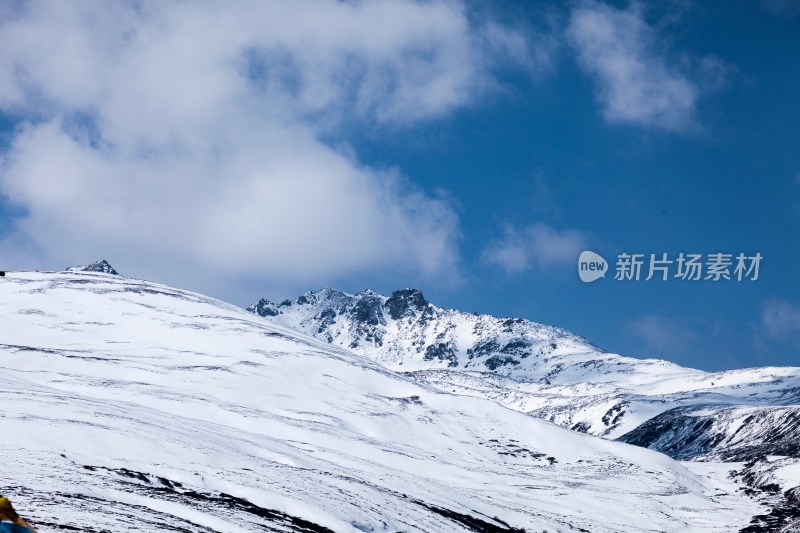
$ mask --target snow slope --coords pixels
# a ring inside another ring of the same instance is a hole
[[[58,273],[10,273],[0,281],[0,365],[3,473],[1,489],[42,532],[79,528],[83,531],[586,531],[732,531],[744,526],[763,508],[729,486],[692,472],[661,453],[566,430],[484,399],[445,394],[355,354],[202,295],[103,273],[66,272]]]

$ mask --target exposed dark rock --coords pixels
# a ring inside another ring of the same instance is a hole
[[[357,299],[350,312],[350,316],[354,321],[371,325],[386,324],[382,311],[381,300],[375,296],[363,296]]]
[[[71,271],[75,272],[79,271],[88,272],[93,272],[104,273],[114,275],[120,275],[105,259],[83,266],[78,266],[68,267],[66,271]]]
[[[614,426],[618,424],[624,416],[627,406],[627,402],[622,402],[615,405],[606,412],[602,418],[602,422],[607,426]]]
[[[485,366],[491,370],[494,370],[499,367],[511,364],[512,365],[517,365],[521,362],[510,356],[504,356],[496,355],[489,358],[484,362]]]
[[[526,320],[519,318],[509,318],[502,321],[503,331],[507,333],[511,333],[514,331],[514,327],[520,325],[525,324]]]
[[[336,313],[332,308],[328,308],[324,310],[316,317],[319,322],[318,333],[322,333],[326,328],[335,323]]]
[[[419,505],[456,523],[467,530],[477,533],[525,533],[525,529],[516,528],[503,521],[496,517],[490,520],[472,515],[461,513],[448,509],[432,505],[420,500],[412,500],[415,504]]]
[[[493,339],[486,339],[478,342],[471,348],[466,351],[470,359],[477,357],[487,356],[494,353],[498,352],[500,348],[499,344]]]
[[[582,433],[587,433],[591,427],[587,422],[579,422],[575,424],[569,429]]]
[[[521,339],[513,339],[500,349],[499,351],[504,354],[525,358],[530,355],[531,342],[529,340],[520,338]]]
[[[272,316],[277,316],[279,313],[275,304],[268,300],[264,298],[262,298],[255,304],[247,308],[248,311],[253,312],[263,317]]]
[[[747,494],[769,506],[769,513],[754,516],[749,525],[741,529],[739,533],[754,533],[791,532],[800,531],[800,487],[795,487],[787,490],[782,493],[780,488],[776,483],[759,482],[760,476],[756,475],[757,470],[767,461],[764,456],[747,462],[742,471],[733,473],[734,477],[740,479],[746,486]]]
[[[396,320],[402,318],[415,311],[424,310],[429,304],[425,299],[421,291],[417,289],[401,289],[393,292],[390,298],[388,298],[384,304],[391,318]]]
[[[455,353],[454,346],[450,343],[445,343],[439,342],[426,347],[424,358],[426,360],[431,360],[436,359],[449,361],[448,367],[458,367],[458,359]]]

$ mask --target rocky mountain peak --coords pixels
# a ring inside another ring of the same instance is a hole
[[[104,259],[97,261],[87,265],[67,267],[66,271],[73,272],[93,272],[104,273],[114,275],[121,275]]]

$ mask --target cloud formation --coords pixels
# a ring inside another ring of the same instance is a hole
[[[650,348],[661,351],[684,349],[699,338],[697,333],[682,322],[666,317],[654,315],[646,315],[628,322],[626,326],[628,333],[643,340]]]
[[[800,332],[800,308],[788,301],[776,299],[765,302],[762,307],[761,312],[761,323],[769,338],[776,340],[785,340]]]
[[[571,12],[566,32],[567,40],[575,51],[579,67],[596,80],[598,99],[603,108],[603,116],[608,122],[630,124],[670,131],[689,133],[697,130],[698,123],[696,115],[698,101],[704,92],[720,88],[731,67],[711,54],[699,60],[686,57],[692,65],[688,70],[685,66],[671,65],[667,60],[665,47],[660,43],[657,33],[646,21],[641,6],[635,2],[625,11],[599,2],[590,1],[581,4]]]
[[[303,283],[374,269],[406,270],[437,277],[457,264],[458,219],[448,202],[415,187],[396,170],[366,167],[346,147],[346,129],[365,123],[384,128],[404,127],[437,118],[469,104],[496,86],[494,70],[510,64],[533,69],[538,56],[515,31],[491,22],[475,23],[461,2],[398,0],[363,2],[271,0],[264,2],[167,2],[3,3],[0,15],[0,110],[19,124],[0,160],[0,192],[27,212],[1,246],[5,254],[67,264],[109,255],[119,261],[122,270],[159,276],[159,265],[181,264],[218,273],[268,277]]]
[[[517,273],[525,271],[535,266],[540,267],[558,266],[567,264],[576,263],[580,252],[586,248],[586,238],[582,232],[575,230],[559,230],[544,224],[537,223],[520,229],[506,228],[504,237],[490,245],[484,252],[483,257],[487,262],[502,267],[507,273]]]

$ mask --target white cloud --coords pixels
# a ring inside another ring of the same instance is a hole
[[[368,270],[405,270],[435,276],[456,268],[458,221],[448,202],[417,189],[396,170],[371,168],[319,139],[346,145],[346,130],[359,122],[399,128],[439,117],[474,101],[494,86],[493,68],[508,61],[534,69],[538,57],[517,33],[493,23],[477,24],[458,0],[386,0],[363,2],[274,0],[260,2],[34,2],[4,7],[0,24],[0,111],[16,116],[21,123],[0,163],[0,192],[28,212],[2,244],[3,253],[56,266],[107,256],[116,258],[120,270],[166,279],[161,271],[179,265],[207,272],[204,279],[220,275],[260,276],[307,284]]]
[[[650,347],[657,350],[680,349],[697,340],[698,336],[691,328],[676,320],[655,315],[647,315],[629,322],[626,327],[629,333],[641,339]]]
[[[784,339],[800,332],[800,308],[790,302],[782,300],[772,300],[764,303],[761,310],[761,322],[768,336],[774,339]]]
[[[534,266],[545,267],[575,263],[581,251],[586,248],[586,239],[582,232],[575,230],[558,230],[541,223],[537,223],[521,229],[507,228],[503,238],[489,246],[483,255],[484,259],[503,268],[510,273],[515,273],[527,270]]]
[[[603,107],[604,118],[611,123],[627,123],[671,131],[690,132],[698,128],[696,114],[698,101],[703,92],[718,89],[730,67],[718,58],[711,56],[688,62],[696,64],[697,81],[693,79],[676,66],[669,65],[653,28],[646,23],[641,7],[634,2],[627,10],[620,10],[598,2],[589,1],[572,10],[567,30],[567,39],[575,50],[580,67],[597,81],[598,98]]]

